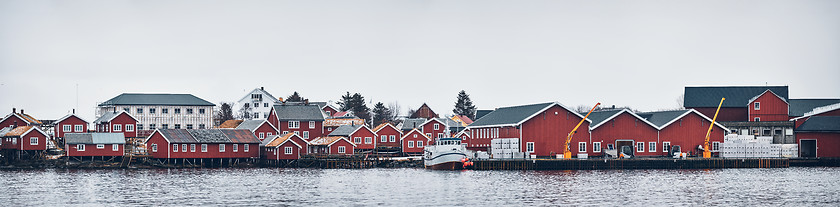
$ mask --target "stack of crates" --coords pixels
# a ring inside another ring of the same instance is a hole
[[[738,135],[732,134],[724,137],[724,143],[721,143],[720,152],[721,157],[730,158],[741,158],[764,157],[791,157],[796,155],[797,144],[772,144],[773,138],[768,136],[760,137],[756,137],[753,135]]]
[[[520,150],[519,139],[517,138],[499,138],[497,139],[492,139],[491,142],[492,157],[496,159],[500,159],[521,158],[525,156]]]

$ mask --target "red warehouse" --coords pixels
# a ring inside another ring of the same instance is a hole
[[[585,117],[556,102],[497,108],[471,124],[469,128],[471,133],[467,148],[474,150],[488,151],[492,139],[501,138],[515,138],[519,139],[518,151],[541,157],[553,157],[564,152],[563,145],[568,133]],[[588,142],[590,137],[588,129],[591,121],[587,119],[580,127],[570,143]]]
[[[154,158],[163,158],[167,159],[172,158],[259,158],[259,149],[260,141],[251,131],[244,129],[158,129],[145,141],[148,153]]]
[[[262,159],[267,160],[290,160],[299,159],[301,155],[306,154],[304,152],[307,148],[306,141],[300,138],[299,136],[292,133],[287,134],[282,136],[273,136],[267,139],[263,140],[261,145],[262,151],[261,155]]]
[[[120,157],[124,155],[125,138],[123,133],[69,133],[65,138],[65,146],[66,156],[75,157]]]
[[[704,143],[706,134],[708,130],[712,120],[704,115],[692,109],[693,110],[681,110],[652,112],[638,113],[639,116],[644,118],[658,127],[659,131],[658,139],[661,144],[661,152],[670,154],[679,148],[679,152],[686,152],[692,155],[697,155],[702,152],[698,147],[702,147]],[[718,155],[719,145],[723,141],[723,137],[727,134],[728,129],[716,122],[710,135],[711,149],[714,155]]]
[[[350,141],[343,137],[319,137],[309,141],[309,148],[308,152],[312,154],[318,154],[341,155],[352,155],[355,149],[355,144],[351,143]]]
[[[751,103],[751,99],[763,93],[768,90],[772,91],[775,95],[787,102],[788,96],[788,86],[696,86],[687,86],[684,91],[683,106],[687,109],[694,109],[708,117],[713,117],[722,97],[726,99],[720,109],[717,121],[721,122],[734,121],[751,121],[748,109],[745,104]]]
[[[253,120],[248,120],[244,121],[235,128],[238,129],[247,129],[254,133],[254,135],[258,137],[261,141],[268,137],[272,137],[278,134],[278,130],[266,120],[260,119]]]
[[[13,113],[6,115],[0,122],[0,127],[10,127],[25,126],[41,126],[42,122],[35,118],[27,114],[25,114],[23,109],[18,113],[15,108],[12,108]]]
[[[415,129],[405,134],[403,137],[400,138],[402,152],[405,154],[422,154],[425,146],[433,142],[431,138],[427,136],[420,131]]]
[[[347,138],[355,145],[355,149],[359,152],[364,151],[369,151],[375,148],[376,146],[375,134],[367,126],[361,125],[346,125],[336,128],[331,134],[330,132],[329,136],[334,137],[343,137]]]
[[[310,140],[312,138],[324,136],[323,125],[325,116],[320,107],[316,105],[308,104],[291,104],[287,105],[284,103],[282,104],[275,104],[271,110],[268,120],[273,126],[277,127],[281,135],[288,133],[293,133],[297,134],[306,140]]]
[[[809,118],[795,130],[797,142],[799,145],[799,157],[840,157],[840,116],[814,116]]]
[[[137,125],[138,120],[128,113],[124,111],[120,111],[118,112],[107,112],[102,114],[94,123],[96,126],[96,132],[119,132],[124,133],[124,137],[137,137],[135,126]]]
[[[797,118],[791,119],[791,121],[795,121],[795,124],[796,128],[797,128],[810,118],[812,117],[823,116],[840,116],[840,103],[836,103],[836,104],[829,105],[821,107],[815,108],[811,111],[807,112],[802,116]]]
[[[55,129],[54,137],[65,137],[65,133],[84,133],[88,132],[88,122],[82,119],[74,114],[69,114],[55,121],[55,126],[54,131]]]
[[[657,147],[662,145],[658,139],[658,127],[629,110],[625,109],[619,110],[611,110],[594,112],[590,114],[589,118],[593,124],[590,129],[591,137],[591,141],[583,142],[571,143],[572,153],[587,154],[594,156],[602,156],[606,154],[615,157],[619,152],[623,152],[627,155],[636,156],[662,156],[667,155]],[[627,149],[622,151],[623,147]]]
[[[402,131],[401,131],[389,123],[383,123],[373,129],[374,132],[378,138],[377,148],[378,147],[397,148],[401,147],[399,140],[402,136]]]
[[[776,94],[770,90],[766,90],[766,91],[756,96],[749,100],[747,109],[749,116],[748,121],[789,121],[789,105],[786,99]]]

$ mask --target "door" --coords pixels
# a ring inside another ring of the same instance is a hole
[[[616,143],[616,149],[618,149],[618,153],[622,153],[623,152],[627,155],[634,155],[635,149],[634,141],[632,140],[617,140]],[[622,150],[626,148],[623,146],[628,146],[630,150]]]
[[[800,157],[817,157],[817,149],[816,140],[800,140]]]

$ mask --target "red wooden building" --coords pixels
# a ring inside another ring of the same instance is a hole
[[[327,136],[336,137],[344,137],[351,141],[351,142],[355,144],[355,150],[360,151],[367,150],[371,150],[375,148],[377,144],[376,134],[365,125],[345,125],[339,127]]]
[[[749,100],[747,108],[749,118],[747,119],[750,121],[789,121],[789,105],[786,99],[776,94],[770,90],[766,90],[766,91],[756,96]]]
[[[31,151],[43,151],[47,149],[48,135],[36,126],[19,126],[15,127],[7,127],[0,130],[0,136],[2,136],[2,144],[0,145],[0,149],[8,150]]]
[[[318,154],[341,155],[352,155],[355,149],[356,145],[352,143],[344,137],[319,137],[313,139],[309,141],[309,148],[308,153],[313,154]]]
[[[402,136],[402,131],[398,129],[389,123],[383,123],[373,129],[373,131],[378,139],[377,147],[385,147],[396,148],[401,147],[400,140],[399,140]]]
[[[489,150],[491,140],[497,138],[516,138],[520,140],[519,152],[526,152],[531,155],[543,157],[553,157],[564,152],[563,146],[565,138],[568,134],[584,117],[579,114],[556,102],[497,108],[468,126],[471,133],[467,148],[473,150],[485,151]],[[591,121],[587,120],[580,127],[578,131],[570,143],[587,142],[590,138],[588,129]]]
[[[686,86],[683,99],[683,106],[687,109],[693,109],[708,117],[713,117],[722,97],[726,98],[716,120],[721,122],[742,121],[752,121],[746,104],[751,102],[750,99],[769,90],[782,99],[787,101],[788,97],[788,86]]]
[[[471,134],[469,129],[466,129],[462,131],[453,136],[453,137],[462,139],[461,140],[461,143],[466,145],[469,146],[470,134]]]
[[[417,129],[413,129],[400,138],[402,152],[406,154],[422,154],[425,146],[433,142],[433,139],[427,136],[423,133]]]
[[[235,128],[238,129],[247,129],[254,133],[254,135],[258,137],[261,141],[268,137],[272,137],[279,133],[277,129],[266,120],[260,119],[253,120],[248,120],[244,121]]]
[[[0,127],[8,127],[29,126],[41,126],[42,122],[30,115],[24,113],[23,109],[18,113],[14,107],[12,110],[13,112],[5,116],[0,122]]]
[[[326,103],[322,106],[321,107],[322,111],[328,116],[326,117],[331,117],[335,115],[335,114],[339,112],[338,108],[335,107],[329,104],[326,104]]]
[[[136,127],[138,120],[134,117],[128,113],[124,111],[120,111],[116,112],[107,112],[102,114],[98,119],[94,121],[96,128],[96,132],[117,132],[124,133],[124,137],[137,137]]]
[[[120,157],[124,155],[125,138],[123,133],[68,133],[65,138],[65,144],[64,148],[66,152],[66,156],[77,157]]]
[[[275,104],[271,110],[268,120],[273,126],[277,127],[281,135],[288,133],[293,133],[297,134],[306,140],[325,135],[323,128],[323,123],[325,120],[325,115],[318,105],[306,104],[283,104]]]
[[[805,122],[795,129],[797,142],[799,145],[799,157],[840,157],[840,116],[811,116]]]
[[[797,128],[810,118],[812,117],[823,116],[840,116],[840,103],[836,103],[831,105],[815,108],[811,111],[807,112],[802,116],[797,118],[791,119],[791,121],[795,121],[795,127]]]
[[[65,137],[65,133],[84,133],[88,132],[88,122],[79,117],[74,114],[69,114],[55,121],[54,134],[55,137]]]
[[[654,112],[638,113],[639,116],[644,118],[658,127],[659,131],[658,137],[659,147],[664,155],[673,151],[675,146],[679,146],[681,152],[686,152],[692,155],[697,155],[702,152],[697,146],[703,146],[707,131],[712,120],[708,117],[696,111],[697,110],[679,110]],[[723,137],[728,133],[728,129],[717,122],[710,135],[711,149],[714,155],[718,155],[719,143],[723,142]]]
[[[449,126],[442,120],[438,118],[432,118],[421,124],[421,128],[420,128],[425,135],[431,138],[439,138],[450,137],[449,130],[448,131]]]
[[[590,141],[571,143],[573,154],[587,154],[590,156],[604,156],[608,151],[613,152],[612,156],[617,156],[623,146],[628,146],[632,151],[628,154],[634,156],[662,156],[667,154],[658,148],[661,144],[658,139],[658,127],[627,109],[592,112],[589,117],[593,124],[590,129],[591,139]],[[617,149],[619,151],[612,151]]]
[[[421,118],[428,119],[439,118],[439,115],[434,112],[426,103],[423,103],[420,108],[417,109],[414,113],[409,116],[409,118]]]
[[[147,152],[154,158],[259,158],[259,149],[260,141],[251,131],[244,129],[156,129],[146,141]]]
[[[308,146],[305,140],[304,140],[299,136],[292,133],[288,133],[281,136],[273,136],[264,140],[261,145],[262,151],[261,158],[265,160],[288,160],[299,159],[301,155],[306,154],[307,146]]]

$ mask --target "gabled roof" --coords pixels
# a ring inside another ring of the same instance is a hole
[[[69,133],[65,135],[66,143],[69,144],[125,144],[126,142],[124,137],[124,133]]]
[[[138,119],[137,119],[128,113],[124,111],[121,110],[117,112],[106,112],[94,121],[94,123],[110,122],[121,114],[125,114],[136,121],[138,121]]]
[[[246,143],[260,143],[259,139],[250,131],[246,129],[158,129],[153,133],[159,133],[167,140],[171,143]],[[146,141],[148,141],[147,137]]]
[[[398,132],[401,133],[403,132],[399,129],[395,127],[391,124],[386,122],[387,123],[383,123],[376,127],[372,130],[374,133],[378,133],[378,132],[386,127],[388,127],[392,128]]]
[[[504,126],[512,126],[521,124],[540,113],[554,106],[558,106],[581,118],[585,117],[581,115],[561,104],[554,102],[548,102],[550,103],[545,103],[525,105],[497,108],[492,112],[482,117],[471,124],[470,127],[481,127]],[[587,117],[587,121],[592,122]]]
[[[427,120],[424,118],[407,118],[409,119],[405,119],[401,125],[401,130],[410,130],[412,129],[421,127]]]
[[[321,107],[322,110],[327,107],[328,107],[334,110],[335,111],[340,111],[339,108],[337,108],[331,104],[326,103],[322,106]]]
[[[10,113],[1,120],[0,121],[0,122],[4,121],[10,117],[13,116],[15,116],[20,119],[26,122],[25,124],[29,125],[34,124],[38,125],[43,124],[41,121],[28,114],[22,113]],[[25,123],[20,123],[23,124]]]
[[[339,111],[332,115],[334,117],[341,117],[346,116],[351,114],[351,111]]]
[[[320,137],[310,140],[309,143],[310,145],[321,146],[328,146],[328,147],[332,145],[340,140],[343,140],[349,143],[353,146],[356,147],[356,145],[344,137],[330,136],[332,137]]]
[[[712,122],[712,119],[700,113],[693,109],[687,110],[662,111],[658,112],[649,112],[639,113],[638,116],[644,118],[654,125],[658,126],[656,130],[661,130],[685,116],[693,113],[710,122]],[[715,125],[727,131],[727,128],[718,122],[714,122]]]
[[[475,118],[474,121],[479,119],[493,111],[494,110],[476,110]]]
[[[13,127],[5,127],[1,129],[0,130],[0,137],[3,137],[14,129]]]
[[[273,109],[279,120],[286,121],[290,120],[293,121],[324,121],[326,117],[321,109],[316,105],[294,105],[274,104]]]
[[[264,140],[261,144],[261,146],[268,147],[278,147],[282,145],[286,142],[290,142],[297,146],[298,148],[302,148],[302,146],[294,141],[293,142],[292,137],[299,136],[293,133],[287,133],[287,134],[280,136],[281,135],[276,135],[271,138],[267,139]]]
[[[236,128],[245,120],[227,120],[218,126],[218,128]]]
[[[255,88],[255,89],[249,92],[240,99],[239,101],[245,100],[250,98],[251,94],[260,93],[264,94],[263,98],[268,98],[269,101],[273,103],[279,101],[277,98],[262,88]]]
[[[840,116],[815,116],[808,119],[794,131],[801,132],[823,132],[836,133],[840,133]]]
[[[58,123],[66,119],[71,117],[75,117],[81,120],[86,123],[90,123],[80,117],[74,114],[68,114],[61,118],[54,121],[53,123]]]
[[[792,119],[791,120],[791,121],[795,121],[800,119],[805,118],[824,113],[829,112],[840,109],[840,103],[836,103],[831,105],[814,108],[813,110],[804,114],[803,116]]]
[[[343,125],[333,130],[329,135],[330,136],[349,136],[356,132],[357,131],[362,128],[367,128],[366,126],[362,125]]]
[[[776,94],[770,90],[768,90],[770,89],[766,90],[760,94],[755,96],[749,100],[748,100],[746,104],[748,105],[750,104],[757,99],[766,93],[768,93],[768,92],[780,99],[784,102],[789,104],[790,103],[786,100],[787,99]]]
[[[254,120],[248,120],[244,121],[237,126],[236,129],[247,129],[253,132],[256,130],[265,123],[268,123],[268,121],[263,119],[258,119]],[[276,132],[276,127],[275,130]]]
[[[158,105],[181,106],[216,106],[214,104],[191,94],[153,94],[131,93],[123,93],[98,105],[101,106],[124,105]]]
[[[260,143],[260,140],[255,136],[253,132],[249,130],[239,129],[204,129],[207,130],[218,130],[222,132],[226,137],[229,141],[227,142],[232,143]]]
[[[48,135],[38,127],[32,126],[19,126],[13,129],[12,129],[4,135],[1,136],[10,137],[17,137],[28,134],[30,132],[34,130],[39,132],[44,135]]]
[[[817,108],[834,104],[840,103],[840,99],[789,99],[789,116],[796,117],[800,117],[805,115],[805,113],[810,112]]]
[[[467,133],[466,130],[462,130],[462,131],[457,133],[454,137],[460,137],[462,134],[468,136],[466,137],[471,137],[470,133]]]
[[[324,120],[323,126],[326,127],[338,126],[349,125],[362,125],[365,123],[364,119],[360,119],[342,118],[328,118]]]
[[[415,118],[436,118],[439,116],[425,103],[424,103],[412,114],[410,114],[410,117]]]
[[[416,132],[420,136],[424,137],[428,140],[431,140],[431,138],[427,136],[417,129],[415,128],[410,131],[404,134],[400,139],[401,142],[404,138],[406,138],[411,134],[414,132]]]
[[[461,123],[463,123],[463,126],[466,126],[474,122],[469,117],[462,115],[456,115],[450,118],[453,120],[460,120]]]
[[[631,111],[627,109],[620,110],[615,110],[605,111],[593,112],[589,115],[589,119],[592,120],[593,125],[590,126],[590,131],[602,125],[624,113],[630,114],[632,116],[642,121],[655,129],[658,129],[658,126],[650,122],[644,118]]]
[[[701,107],[716,107],[719,105],[721,98],[726,98],[722,106],[723,107],[734,107],[743,108],[747,106],[743,103],[748,103],[751,98],[762,93],[767,90],[771,90],[775,94],[783,98],[786,102],[788,98],[788,86],[686,86],[684,94],[684,107],[688,108]]]

